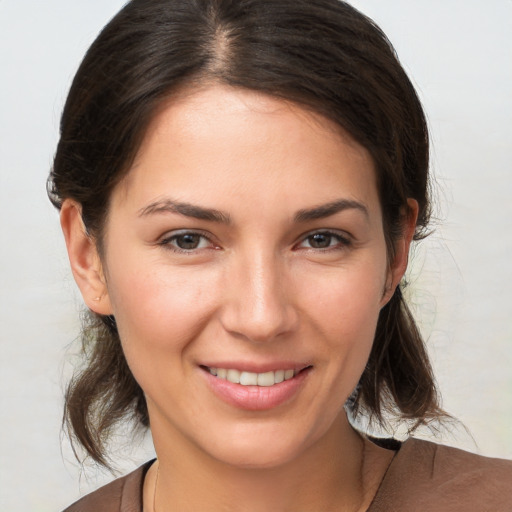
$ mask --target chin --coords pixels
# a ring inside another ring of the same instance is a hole
[[[260,445],[254,446],[247,444],[244,446],[235,446],[231,442],[228,448],[227,446],[228,451],[222,451],[222,453],[218,453],[216,457],[219,461],[236,468],[252,470],[276,468],[287,464],[295,459],[300,451],[296,447],[288,446],[284,446],[274,443],[268,443],[264,448]]]
[[[308,449],[320,435],[313,438],[306,433],[302,435],[298,431],[294,434],[288,431],[283,433],[283,429],[268,429],[262,428],[255,432],[247,432],[247,429],[240,433],[227,436],[216,443],[208,450],[211,456],[217,460],[231,466],[243,469],[268,469],[280,467],[294,461]]]

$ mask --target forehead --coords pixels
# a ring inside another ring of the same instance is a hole
[[[314,204],[344,197],[361,200],[379,208],[376,187],[374,164],[369,152],[333,122],[296,104],[260,93],[221,85],[216,85],[182,93],[163,106],[150,123],[131,170],[115,192],[115,201],[123,197],[142,203],[163,194],[169,194],[181,200],[215,201],[216,208],[237,198],[242,202],[258,203],[267,206],[276,202],[295,207],[301,203]]]

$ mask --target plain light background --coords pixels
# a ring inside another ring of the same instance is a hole
[[[410,276],[409,296],[428,341],[446,409],[466,424],[474,440],[461,429],[444,438],[447,443],[489,455],[512,458],[512,153],[512,0],[357,0],[352,3],[380,24],[397,49],[400,58],[417,87],[429,117],[433,145],[432,168],[437,177],[439,207],[436,233],[416,249]],[[81,304],[69,271],[57,217],[45,195],[45,182],[57,141],[59,116],[71,79],[84,53],[103,25],[124,3],[119,0],[0,0],[0,379],[2,419],[0,425],[0,509],[11,512],[58,511],[111,476],[89,469],[82,473],[65,441],[61,443],[62,390],[69,370],[65,353],[79,332],[78,314]],[[151,455],[148,443],[129,456],[120,455],[120,467],[127,471]]]

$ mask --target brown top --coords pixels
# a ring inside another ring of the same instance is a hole
[[[367,512],[420,512],[424,511],[447,512],[512,512],[512,461],[483,457],[457,449],[415,439],[409,439],[400,448],[389,467],[374,499]],[[86,496],[68,508],[63,512],[142,512],[142,491],[145,474],[154,461],[150,461],[125,477],[120,478]]]

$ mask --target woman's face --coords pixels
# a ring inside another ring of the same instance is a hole
[[[213,85],[176,99],[159,113],[150,126],[131,171],[113,193],[106,229],[103,263],[110,311],[115,315],[125,354],[132,372],[146,394],[155,443],[171,443],[239,466],[266,467],[292,460],[329,433],[365,367],[372,344],[379,312],[400,276],[388,264],[374,166],[368,152],[329,121],[298,106],[257,93]]]

